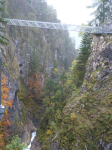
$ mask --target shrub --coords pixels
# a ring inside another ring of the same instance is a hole
[[[26,145],[25,144],[21,144],[21,140],[18,136],[17,134],[14,138],[13,136],[11,143],[6,146],[7,149],[10,150],[24,150],[22,149],[26,147]]]

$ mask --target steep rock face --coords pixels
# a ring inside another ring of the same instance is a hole
[[[37,115],[37,109],[39,112],[40,106],[41,108],[37,98],[34,102],[32,99],[30,103],[29,104],[27,99],[29,90],[28,84],[28,80],[35,72],[39,75],[41,76],[40,82],[43,84],[47,78],[53,76],[54,69],[58,69],[59,75],[64,70],[68,69],[77,53],[75,49],[75,43],[73,44],[72,40],[69,36],[69,34],[67,31],[44,29],[36,28],[8,26],[7,28],[10,40],[11,40],[12,46],[11,44],[11,49],[13,49],[13,56],[17,54],[18,64],[20,69],[19,84],[19,89],[18,96],[21,101],[25,104],[26,108],[28,108],[30,104],[34,106],[32,111],[30,106],[30,108],[29,108],[31,116],[32,119],[36,126],[40,125],[39,124],[39,120],[37,119],[38,113]],[[51,6],[47,5],[46,1],[38,0],[30,0],[32,1],[23,0],[17,1],[19,0],[7,0],[6,3],[6,11],[8,15],[7,17],[23,19],[30,20],[37,20],[55,22],[60,22],[57,18],[56,12]],[[36,112],[36,113],[34,112],[33,114],[34,108]],[[14,66],[14,61],[13,64]]]
[[[18,134],[21,138],[22,142],[26,142],[24,143],[29,144],[30,142],[30,135],[31,131],[32,131],[36,130],[32,122],[29,118],[26,111],[23,112],[23,109],[25,109],[25,107],[23,103],[19,101],[17,94],[19,90],[19,83],[20,71],[19,58],[16,52],[16,48],[17,46],[9,37],[10,41],[9,45],[4,47],[3,46],[4,51],[2,51],[2,60],[3,64],[2,68],[3,72],[8,79],[8,84],[10,92],[9,91],[9,96],[12,101],[13,99],[13,106],[11,110],[10,107],[8,111],[10,115],[11,126],[10,129],[11,129],[9,134],[12,136],[16,134]],[[26,122],[22,121],[25,119]],[[26,117],[23,116],[27,115],[26,116]]]
[[[94,42],[92,44],[93,50],[91,55],[88,61],[88,63],[86,71],[85,80],[82,87],[82,93],[86,92],[87,91],[91,92],[94,91],[97,93],[98,90],[99,94],[95,94],[99,97],[98,98],[102,100],[102,103],[98,104],[97,102],[97,104],[99,107],[99,114],[102,113],[106,116],[106,114],[111,115],[111,112],[109,111],[111,108],[111,97],[108,97],[111,95],[112,91],[112,46],[111,41],[112,43],[112,37],[110,36],[102,37],[104,36],[99,37],[94,35],[93,40],[94,38]],[[112,144],[108,142],[110,141],[108,139],[106,136],[103,140],[103,133],[101,135],[100,141],[98,142],[97,143],[98,148],[102,150],[111,150],[112,148]],[[104,131],[107,137],[107,134],[109,138],[111,138],[111,134],[108,134],[108,133],[110,129],[108,129]],[[103,119],[101,122],[103,127]],[[102,106],[104,102],[104,106],[102,108]],[[90,116],[94,118],[94,115]],[[112,123],[109,123],[109,127],[111,124]],[[109,121],[109,118],[106,120]],[[98,121],[97,119],[97,121],[96,124]],[[110,102],[109,100],[110,98]]]
[[[54,68],[58,69],[60,73],[65,69],[68,69],[77,53],[75,50],[74,45],[67,31],[60,31],[45,29],[34,28],[22,27],[17,27],[9,26],[8,29],[12,40],[16,45],[16,51],[18,55],[20,65],[22,65],[21,70],[22,77],[23,76],[28,76],[28,73],[37,72],[42,75],[42,80],[47,79],[45,78],[50,77],[52,72]],[[6,5],[6,10],[9,15],[8,18],[11,14],[12,18],[17,18],[29,20],[38,20],[36,21],[42,20],[40,21],[60,22],[57,18],[57,16],[55,10],[44,1],[40,0],[33,0],[29,1],[25,0],[18,1],[12,0],[7,0]],[[16,9],[14,8],[19,7]],[[9,5],[12,4],[11,6]]]
[[[33,124],[33,123],[29,118],[29,117],[24,118],[26,119],[25,125],[23,122],[24,122],[23,119],[23,115],[25,114],[22,114],[22,110],[23,104],[21,104],[16,94],[15,97],[13,101],[14,101],[13,106],[13,108],[9,110],[11,125],[11,130],[10,134],[11,136],[14,135],[18,134],[21,139],[22,143],[26,143],[28,145],[30,142],[31,138],[30,134],[31,135],[30,133],[33,131],[37,130],[36,129]]]
[[[38,138],[35,138],[31,144],[31,150],[41,150],[41,145],[39,141],[38,142]]]
[[[96,81],[93,81],[93,77],[94,79],[95,77],[98,82],[93,86],[94,90],[97,90],[103,86],[105,85],[101,84],[107,79],[108,79],[112,72],[112,48],[111,39],[112,41],[111,37],[107,36],[108,37],[103,38],[105,37],[96,37],[96,38],[92,44],[93,44],[93,48],[92,53],[88,61],[87,69],[86,70],[85,81],[82,87],[82,92],[84,92],[84,90],[88,89],[86,85],[86,80],[88,84]],[[95,36],[93,37],[95,38]]]
[[[34,126],[33,122],[28,118],[26,125],[25,124],[23,131],[24,129],[22,140],[22,142],[26,143],[28,145],[30,143],[31,139],[31,134],[30,133],[37,130],[36,129]]]
[[[9,109],[10,119],[12,123],[10,135],[18,134],[22,141],[27,143],[25,144],[29,144],[30,140],[30,132],[35,130],[34,124],[37,128],[39,125],[39,120],[37,116],[38,114],[32,111],[33,108],[38,111],[40,109],[40,105],[38,106],[33,100],[29,103],[26,98],[28,94],[28,79],[32,73],[36,72],[41,75],[42,84],[46,79],[51,76],[54,69],[57,68],[60,74],[65,68],[67,70],[76,55],[76,52],[68,33],[68,32],[50,30],[46,29],[42,29],[34,28],[30,29],[26,27],[20,27],[8,26],[7,31],[8,37],[10,41],[8,46],[4,48],[4,51],[2,52],[3,58],[3,67],[4,73],[9,80],[10,95],[10,99],[14,101],[12,109]],[[33,20],[60,22],[57,18],[56,13],[52,7],[47,5],[47,3],[40,0],[33,0],[29,1],[25,0],[6,0],[6,4],[5,4],[7,15],[3,17],[9,18],[13,18]],[[31,106],[28,108],[30,104]],[[22,92],[22,97],[21,95]]]
[[[81,92],[79,92],[72,97],[72,101],[68,103],[66,107],[64,109],[62,115],[61,127],[57,130],[58,136],[55,137],[57,138],[52,138],[51,150],[52,148],[57,149],[55,150],[63,149],[67,150],[68,149],[72,150],[76,149],[80,150],[84,149],[88,150],[91,149],[93,150],[97,149],[106,150],[110,150],[112,149],[112,145],[111,141],[112,137],[112,103],[112,43],[112,37],[110,36],[99,36],[93,35],[92,52],[87,65],[85,77],[82,87]],[[56,145],[60,146],[56,148]],[[49,145],[47,141],[45,142],[48,144]]]

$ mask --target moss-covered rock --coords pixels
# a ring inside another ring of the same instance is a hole
[[[59,149],[62,150],[63,148],[66,150],[77,150],[82,149],[80,150],[86,149],[91,150],[106,149],[111,147],[112,139],[112,130],[111,132],[112,126],[112,65],[110,56],[112,53],[112,45],[106,45],[106,41],[104,40],[103,42],[105,43],[102,48],[102,42],[101,43],[102,38],[100,39],[96,42],[98,43],[93,45],[93,51],[88,61],[88,63],[86,73],[81,92],[77,95],[74,95],[74,100],[72,96],[72,100],[64,107],[63,111],[60,115],[61,121],[56,122],[56,127],[54,133],[49,137],[53,137],[57,132],[59,133],[55,140],[57,140],[60,144],[60,145]],[[47,145],[47,141],[46,139],[46,143]]]

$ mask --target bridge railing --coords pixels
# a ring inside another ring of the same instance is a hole
[[[44,28],[49,29],[64,30],[72,31],[81,32],[86,33],[84,32],[89,33],[101,34],[106,33],[112,33],[112,21],[108,20],[110,21],[108,21],[103,25],[101,27],[97,26],[98,27],[86,26],[75,25],[67,24],[60,23],[46,22],[34,21],[26,20],[12,19],[8,19],[6,18],[4,19],[8,21],[7,25],[21,26],[32,27]]]
[[[68,24],[58,23],[46,22],[34,21],[26,20],[12,19],[8,19],[6,18],[4,19],[8,21],[7,25],[21,26],[32,27],[44,28],[51,29],[65,30],[72,31],[82,32],[86,33],[84,32],[93,33],[94,31],[98,31],[98,27],[96,28],[95,26],[95,28],[91,26],[86,26],[74,25]]]
[[[102,29],[103,27],[103,32],[110,33],[112,33],[112,20],[108,19],[110,20],[108,20],[103,24]]]

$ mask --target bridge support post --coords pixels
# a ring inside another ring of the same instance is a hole
[[[97,43],[98,42],[100,41],[101,34],[94,34],[92,33],[91,35],[93,39],[93,41]]]

